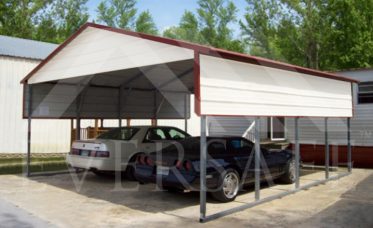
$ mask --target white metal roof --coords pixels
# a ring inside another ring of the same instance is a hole
[[[18,38],[0,35],[0,55],[6,56],[26,58],[33,59],[42,60],[46,58],[50,53],[56,49],[58,45],[56,44],[49,43],[32,40]]]
[[[184,97],[191,93],[195,94],[195,111],[200,115],[247,116],[305,116],[328,117],[349,117],[353,115],[351,85],[355,80],[328,73],[277,62],[265,59],[165,38],[136,33],[94,24],[87,24],[58,48],[26,77],[22,82],[33,85],[33,116],[41,118],[75,118],[78,111],[81,117],[90,118],[168,118],[182,118],[189,115],[185,105],[190,101]]]

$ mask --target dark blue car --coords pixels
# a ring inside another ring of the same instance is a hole
[[[241,187],[252,184],[255,180],[254,163],[254,144],[246,139],[239,137],[207,137],[207,158],[206,179],[207,191],[211,193],[214,198],[223,202],[228,202],[234,200]],[[192,137],[175,143],[159,151],[137,157],[135,176],[140,183],[155,183],[163,189],[172,191],[179,190],[184,190],[199,191],[200,185],[200,137]],[[261,180],[278,179],[286,183],[293,183],[295,179],[295,164],[293,155],[290,151],[282,150],[268,150],[261,147]]]

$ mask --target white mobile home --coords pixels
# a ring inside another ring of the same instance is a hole
[[[22,101],[23,87],[19,81],[26,75],[58,46],[53,44],[5,36],[0,36],[0,130],[0,153],[25,153],[26,149],[27,129],[27,120],[22,119]],[[33,151],[41,153],[48,152],[67,152],[69,149],[70,122],[65,120],[52,121],[46,120],[36,120],[32,126],[35,133],[32,138],[33,142],[32,146]]]

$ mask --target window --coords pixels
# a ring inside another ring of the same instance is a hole
[[[146,136],[146,140],[150,141],[159,140],[165,140],[166,138],[166,136],[163,130],[164,129],[158,128],[150,128]]]
[[[373,102],[373,82],[361,82],[363,83],[359,83],[358,96],[358,103],[361,104],[372,104]]]
[[[169,129],[168,133],[171,139],[175,140],[184,139],[186,138],[186,135],[183,133],[175,129]]]
[[[114,129],[104,133],[97,137],[99,139],[103,139],[120,140],[129,140],[136,134],[139,129],[137,128],[117,128],[115,129]]]
[[[251,149],[252,147],[252,143],[248,141],[240,139],[232,139],[230,142],[231,148],[236,150],[237,149]]]

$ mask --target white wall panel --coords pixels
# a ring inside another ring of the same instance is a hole
[[[232,115],[255,116],[317,116],[341,117],[352,116],[352,105],[351,84],[347,82],[312,76],[300,73],[271,68],[262,66],[203,55],[200,56],[201,77],[200,81],[201,87],[201,114],[206,115]]]
[[[351,144],[358,146],[373,146],[373,104],[357,104],[357,98],[355,102],[354,116],[351,120]],[[319,118],[308,118],[304,119],[302,118],[299,123],[300,133],[300,139],[302,143],[307,143],[324,144],[324,120]],[[342,145],[346,144],[347,136],[346,129],[347,131],[346,119],[337,118],[339,119],[330,119],[328,123],[329,127],[329,137],[332,143]],[[338,72],[341,74],[358,80],[367,81],[373,81],[373,70],[360,70],[362,71]],[[287,138],[292,142],[294,142],[294,120],[289,118],[286,122],[287,134]],[[357,97],[357,86],[354,86],[354,92],[356,99]]]
[[[34,75],[29,80],[30,84],[61,79],[69,78],[119,70],[170,62],[173,62],[182,60],[193,59],[194,55],[193,50],[178,47],[148,40],[96,28],[88,27],[60,52],[45,65]]]
[[[37,65],[39,61],[25,59],[0,56],[0,153],[25,153],[27,144],[27,120],[22,119],[22,106],[23,86],[19,83],[21,79]],[[70,122],[67,120],[32,120],[32,152],[43,153],[68,152],[70,144]]]

